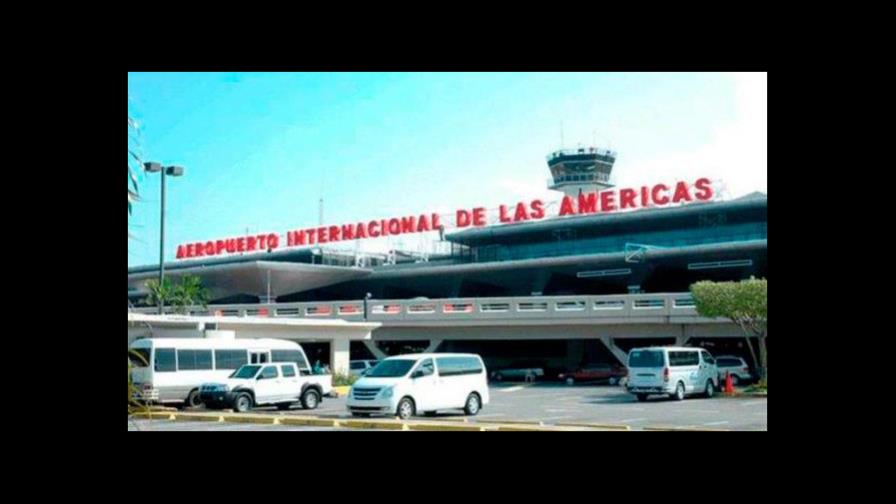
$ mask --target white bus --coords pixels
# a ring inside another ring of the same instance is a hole
[[[134,341],[130,346],[129,359],[132,365],[132,379],[140,394],[140,399],[156,403],[176,403],[188,407],[200,406],[199,389],[201,384],[209,382],[221,382],[235,370],[246,363],[295,362],[302,375],[311,374],[311,370],[302,347],[293,341],[274,339],[219,339],[197,338],[145,338]]]

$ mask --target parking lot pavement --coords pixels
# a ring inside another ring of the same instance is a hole
[[[640,403],[622,387],[597,384],[578,384],[570,386],[560,383],[542,382],[534,384],[510,383],[490,386],[490,403],[477,415],[466,420],[484,422],[521,421],[544,422],[548,424],[575,422],[629,425],[634,431],[648,427],[665,427],[738,430],[767,430],[767,398],[713,398],[689,397],[681,402],[653,395],[647,402]],[[350,416],[345,407],[345,398],[326,398],[318,409],[309,411],[297,406],[286,412],[280,412],[273,408],[257,408],[257,412],[292,415],[309,415],[346,418]],[[460,420],[465,416],[459,411],[447,411],[438,413],[435,419]]]
[[[344,431],[357,429],[305,426],[295,426],[230,423],[226,422],[222,423],[213,422],[181,421],[134,419],[128,421],[128,431]]]

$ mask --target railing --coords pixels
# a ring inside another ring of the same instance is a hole
[[[590,173],[574,174],[559,175],[552,177],[546,179],[549,186],[567,182],[584,183],[588,183],[596,181],[606,183],[610,183],[610,175],[602,172],[594,172]]]
[[[638,294],[595,296],[544,296],[463,298],[412,300],[372,300],[367,303],[367,321],[410,323],[422,321],[464,321],[513,319],[548,319],[559,322],[563,320],[602,319],[612,322],[630,319],[667,321],[669,317],[697,317],[693,299],[688,292],[680,293]],[[198,307],[189,311],[191,315],[207,315],[223,317],[261,317],[288,318],[364,320],[364,301],[333,301],[328,302],[210,305],[205,309]],[[155,313],[157,308],[149,307],[132,310],[145,313]]]
[[[611,150],[588,147],[589,148],[562,149],[552,152],[546,156],[546,160],[551,160],[560,156],[570,156],[588,154],[596,154],[600,156],[616,158],[617,154],[616,152]]]

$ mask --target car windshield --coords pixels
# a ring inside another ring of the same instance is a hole
[[[232,373],[229,377],[232,378],[246,379],[254,377],[256,373],[257,373],[261,366],[257,365],[244,365]]]
[[[631,352],[629,359],[629,367],[635,368],[642,367],[662,367],[664,363],[663,355],[662,351],[654,350],[636,350]]]
[[[371,370],[369,370],[365,377],[400,377],[406,375],[416,361],[405,359],[384,360]]]

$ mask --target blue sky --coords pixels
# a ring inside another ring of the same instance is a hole
[[[176,244],[260,232],[279,232],[318,225],[318,198],[323,198],[326,225],[429,212],[451,213],[457,208],[511,204],[537,197],[557,200],[558,193],[547,191],[545,155],[561,146],[561,124],[565,148],[595,143],[619,152],[613,176],[620,187],[704,175],[723,181],[731,198],[756,190],[767,192],[767,74],[639,73],[273,73],[154,73],[128,75],[129,111],[141,124],[141,147],[146,159],[185,166],[186,176],[168,181],[166,232],[166,261],[174,258]],[[158,262],[159,214],[159,175],[146,173],[139,178],[140,198],[129,221],[128,266]]]

